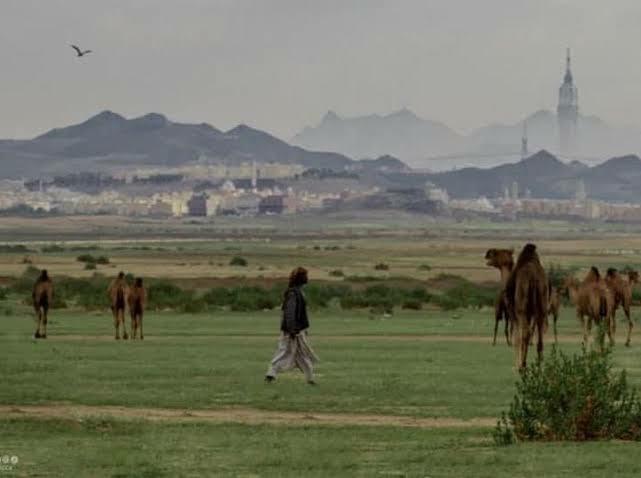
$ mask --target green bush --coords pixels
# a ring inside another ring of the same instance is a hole
[[[176,310],[180,309],[188,302],[194,300],[194,292],[181,289],[173,283],[169,281],[162,280],[152,282],[148,287],[148,307],[153,310],[170,309]]]
[[[231,259],[230,264],[232,266],[236,266],[245,267],[248,265],[248,261],[244,258],[239,256],[236,256]]]
[[[6,300],[8,296],[8,289],[4,287],[0,287],[0,300]]]
[[[470,308],[468,307],[480,308],[486,306],[493,306],[499,291],[499,287],[481,285],[473,283],[464,279],[460,278],[459,283],[449,288],[442,294],[433,296],[433,302],[445,310],[451,310],[459,308]]]
[[[85,264],[84,269],[87,270],[96,270],[97,268],[96,263],[90,262],[86,263]]]
[[[0,247],[0,253],[31,253],[36,251],[30,249],[23,245],[18,244],[18,245],[5,244],[1,244]]]
[[[547,273],[548,279],[552,286],[558,289],[562,287],[566,277],[571,276],[577,271],[577,267],[565,267],[558,264],[553,264],[548,267]]]
[[[329,275],[332,277],[344,277],[345,275],[343,271],[341,270],[333,270],[329,272]]]
[[[516,394],[508,412],[502,416],[497,425],[494,436],[496,444],[508,444],[516,439],[524,441],[577,441],[610,439],[641,440],[641,405],[635,389],[628,384],[626,371],[614,372],[609,351],[603,354],[595,351],[568,356],[555,349],[542,363],[530,366],[522,372],[516,386]]]
[[[406,300],[406,301],[402,303],[401,307],[404,309],[415,310],[421,310],[422,308],[422,302],[421,302],[417,300]]]
[[[87,264],[97,264],[104,265],[110,263],[109,258],[105,256],[94,257],[93,255],[89,254],[81,254],[75,259],[79,262],[83,262]]]
[[[44,253],[60,253],[65,251],[65,248],[56,244],[52,244],[50,245],[46,245],[41,248],[41,252]]]
[[[422,264],[418,266],[418,270],[423,271],[431,271],[432,269],[432,267],[430,265],[426,264]]]
[[[384,263],[379,263],[374,266],[375,271],[376,270],[380,270],[385,271],[389,270],[389,265],[388,265]]]
[[[104,265],[111,263],[110,262],[109,258],[105,256],[100,256],[95,259],[95,263],[97,264]]]

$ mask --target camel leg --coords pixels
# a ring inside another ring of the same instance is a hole
[[[624,304],[624,310],[628,324],[628,331],[625,346],[628,347],[630,346],[633,323],[631,316],[630,309],[630,304],[628,303],[629,304]]]
[[[506,340],[507,345],[511,347],[511,336],[510,338],[512,326],[511,328],[510,326],[510,321],[508,317],[506,315],[505,319],[504,332]]]
[[[543,351],[544,347],[543,340],[543,336],[547,327],[545,325],[546,320],[538,320],[537,323],[537,330],[538,334],[537,341],[537,358],[540,363],[543,359]],[[547,314],[546,317],[547,320]]]
[[[37,324],[36,330],[33,337],[37,339],[41,337],[40,331],[42,318],[41,312],[39,308],[36,308],[35,311],[36,312]]]
[[[556,313],[553,313],[553,326],[555,345],[558,343],[557,324],[558,317],[558,313],[554,312]]]
[[[583,345],[586,349],[588,347],[589,339],[589,330],[590,326],[588,323],[590,319],[588,319],[581,314],[577,312],[577,318],[582,325],[583,327]]]
[[[123,331],[123,340],[127,340],[129,337],[126,328],[126,324],[124,310],[121,310],[119,313],[119,319],[122,323]]]
[[[592,322],[592,318],[588,317],[585,321],[584,330],[584,344],[587,349],[589,346],[591,335]]]
[[[120,339],[119,326],[118,313],[114,308],[113,311],[113,318],[115,334],[115,339],[118,340]]]
[[[43,332],[40,337],[46,339],[47,337],[47,328],[48,316],[48,312],[47,308],[44,308],[42,314],[42,322]]]
[[[139,317],[140,336],[140,340],[142,340],[144,339],[143,330],[143,314],[141,313]]]
[[[495,324],[494,329],[493,340],[492,345],[495,346],[496,344],[497,334],[499,322],[500,318],[499,320],[498,314],[495,318]]]
[[[527,364],[527,356],[530,343],[531,339],[531,329],[527,325],[527,321],[523,320],[519,322],[522,324],[521,331],[521,344],[520,342],[521,350],[521,355],[520,360],[519,369],[525,369]]]

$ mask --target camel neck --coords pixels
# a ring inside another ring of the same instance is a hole
[[[512,269],[507,266],[503,266],[499,268],[499,269],[501,277],[501,281],[504,285],[506,284]]]

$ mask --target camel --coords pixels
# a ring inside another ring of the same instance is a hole
[[[138,329],[140,329],[140,340],[144,340],[143,328],[142,324],[144,311],[146,305],[147,295],[146,289],[143,285],[143,278],[136,278],[134,285],[131,289],[128,298],[128,304],[131,317],[131,324],[132,340],[136,339]]]
[[[507,345],[511,346],[511,338],[514,328],[514,321],[510,319],[508,313],[509,309],[507,305],[507,298],[505,294],[505,286],[514,265],[513,253],[514,249],[498,249],[492,248],[487,251],[485,257],[487,265],[498,269],[500,273],[502,286],[501,290],[498,295],[495,302],[495,320],[493,342],[494,347],[496,343],[498,327],[500,320],[505,320],[505,329],[504,331]]]
[[[117,278],[112,281],[108,289],[108,294],[110,301],[114,321],[115,335],[115,339],[119,341],[120,337],[119,327],[122,322],[123,334],[123,339],[127,341],[128,337],[125,322],[125,311],[129,289],[123,272],[120,272]]]
[[[38,320],[38,324],[33,337],[37,339],[41,338],[46,339],[47,337],[47,331],[48,311],[53,299],[53,284],[48,274],[47,270],[42,270],[40,275],[33,286],[32,299],[35,312]]]
[[[611,345],[614,345],[614,327],[612,326],[613,294],[605,283],[596,267],[592,267],[584,280],[580,282],[573,277],[567,277],[564,282],[564,287],[567,291],[571,301],[575,305],[576,309],[577,319],[582,323],[584,332],[583,342],[584,346],[588,345],[592,324],[593,322],[604,328],[608,335]],[[599,334],[599,345],[602,351],[604,347],[603,340],[603,333]]]
[[[546,330],[549,323],[547,321],[549,316],[552,316],[553,320],[553,327],[555,344],[558,344],[557,325],[560,307],[560,295],[558,289],[550,283],[549,286],[549,296],[548,311],[546,319]]]
[[[514,341],[516,365],[521,371],[527,364],[527,353],[535,328],[537,332],[537,351],[538,359],[542,360],[543,350],[543,337],[548,308],[549,283],[544,269],[541,264],[534,244],[529,243],[522,249],[515,266],[507,281],[505,290],[509,312],[516,322],[516,332]]]
[[[612,326],[616,331],[616,310],[622,305],[628,324],[628,328],[627,339],[625,345],[630,346],[633,323],[631,318],[630,309],[632,301],[632,289],[637,282],[639,277],[638,272],[631,270],[628,271],[628,280],[625,280],[619,272],[613,268],[609,268],[606,273],[605,282],[613,294],[614,300],[612,315]]]

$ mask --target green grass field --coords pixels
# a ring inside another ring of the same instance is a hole
[[[313,313],[310,339],[322,361],[317,365],[318,387],[307,386],[299,372],[289,372],[272,385],[263,384],[263,376],[276,344],[279,320],[277,311],[247,314],[231,313],[204,315],[149,314],[145,321],[145,342],[113,341],[110,315],[53,311],[47,341],[33,341],[33,319],[22,313],[2,318],[0,370],[3,382],[0,391],[0,455],[16,455],[20,460],[11,472],[17,476],[364,476],[427,476],[434,477],[487,476],[639,476],[641,444],[620,442],[575,444],[545,443],[495,447],[491,423],[510,403],[516,379],[512,351],[503,344],[490,346],[491,310],[397,312],[390,319],[371,318],[368,313],[331,309]],[[613,356],[618,367],[626,367],[634,384],[641,384],[641,333],[636,333],[630,349],[618,345]],[[561,349],[568,351],[579,350],[579,326],[568,308],[560,318]],[[199,419],[200,411],[241,411],[253,420],[235,418]],[[406,426],[405,418],[436,418],[434,425]],[[359,424],[358,417],[388,417],[384,424]],[[180,418],[154,418],[149,412],[168,410],[179,413]],[[338,422],[323,423],[324,413],[339,418]],[[624,326],[621,322],[618,339],[622,342]],[[281,417],[276,423],[265,417]]]

